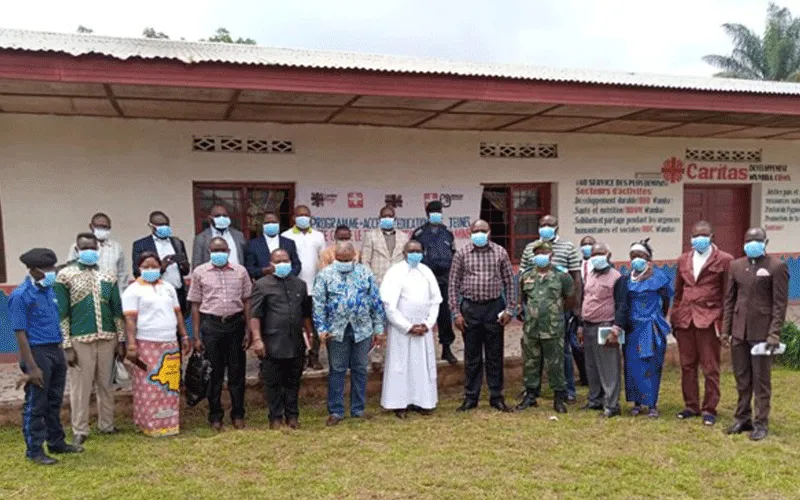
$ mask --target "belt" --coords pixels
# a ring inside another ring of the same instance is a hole
[[[478,305],[488,305],[496,302],[500,300],[501,296],[496,298],[487,300],[480,301],[467,298],[464,298],[464,301],[470,302],[470,303]]]
[[[202,313],[202,317],[209,318],[221,323],[229,323],[243,318],[243,312],[239,312],[231,315],[225,316],[220,316],[204,313]]]
[[[594,326],[598,326],[613,325],[614,321],[612,318],[612,320],[606,321],[595,322],[583,320],[584,326],[590,326],[588,325]]]

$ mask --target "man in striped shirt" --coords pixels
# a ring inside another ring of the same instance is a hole
[[[576,393],[571,345],[577,340],[571,332],[571,327],[580,317],[580,307],[582,295],[582,286],[581,271],[582,259],[578,248],[570,241],[561,238],[558,234],[558,219],[552,215],[546,215],[539,220],[539,232],[540,240],[551,243],[552,249],[552,255],[551,260],[552,266],[564,272],[568,272],[573,279],[576,286],[574,287],[575,293],[573,304],[576,304],[572,312],[567,314],[565,337],[565,370],[567,381],[567,397],[569,403],[574,403],[576,399]],[[534,268],[534,242],[527,245],[523,252],[520,264],[520,274]],[[540,396],[541,386],[535,390],[535,398]]]

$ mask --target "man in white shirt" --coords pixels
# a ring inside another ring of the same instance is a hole
[[[288,253],[292,266],[292,275],[299,276],[303,267],[298,256],[296,246],[293,240],[280,235],[280,226],[278,214],[272,212],[266,212],[263,217],[263,234],[252,239],[248,243],[245,255],[245,266],[252,279],[257,280],[274,272],[274,267],[271,261],[272,253],[278,249],[283,249]]]
[[[282,236],[294,241],[301,266],[299,277],[306,283],[309,296],[307,300],[312,300],[314,282],[318,271],[317,264],[326,244],[324,234],[311,228],[311,211],[306,205],[300,205],[295,208],[294,219],[294,226],[282,234]],[[322,369],[319,359],[320,342],[316,327],[313,332],[313,341],[308,363],[312,369]]]
[[[125,265],[124,253],[120,243],[109,238],[111,229],[111,221],[109,216],[104,213],[97,213],[91,218],[89,227],[91,231],[97,238],[99,245],[99,260],[98,264],[101,269],[116,276],[118,284],[120,288],[120,292],[123,292],[128,283],[128,274]],[[78,251],[77,246],[73,243],[69,249],[67,261],[73,261],[78,259]]]
[[[239,230],[232,226],[232,220],[227,209],[224,205],[218,204],[211,208],[208,216],[209,226],[195,237],[193,245],[192,267],[195,268],[209,261],[210,256],[208,248],[211,240],[215,237],[220,237],[226,240],[230,251],[229,260],[231,263],[245,265],[245,254],[246,242],[243,233]]]

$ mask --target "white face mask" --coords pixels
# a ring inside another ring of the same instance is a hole
[[[110,234],[110,229],[98,228],[93,228],[93,233],[99,241],[106,241],[108,238]]]

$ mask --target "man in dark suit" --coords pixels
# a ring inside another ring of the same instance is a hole
[[[735,415],[735,424],[728,429],[728,434],[737,434],[752,430],[750,440],[759,441],[767,437],[767,429],[770,410],[772,353],[779,347],[781,330],[787,311],[789,274],[787,265],[778,258],[766,254],[767,236],[765,229],[751,228],[745,235],[745,257],[731,262],[725,301],[723,331],[726,339],[731,338],[731,353],[738,394],[738,403]],[[751,355],[752,346],[766,341],[768,355]],[[755,393],[755,421],[751,420],[751,400]]]
[[[274,272],[274,267],[271,262],[271,253],[278,249],[283,249],[288,253],[292,266],[292,275],[299,276],[301,269],[301,263],[296,248],[295,242],[290,239],[280,235],[280,227],[278,215],[271,212],[264,215],[263,235],[249,241],[246,251],[245,265],[250,276],[255,280]]]
[[[228,244],[230,251],[229,261],[236,264],[245,265],[245,258],[246,242],[243,233],[237,229],[231,226],[232,222],[227,209],[224,205],[213,205],[209,213],[209,227],[194,237],[192,261],[192,268],[196,268],[201,265],[208,262],[210,258],[209,247],[210,241],[215,237],[222,237]]]
[[[190,265],[184,243],[178,238],[173,236],[169,217],[161,211],[153,211],[149,217],[149,225],[152,234],[138,240],[133,243],[132,259],[134,276],[138,278],[140,273],[138,267],[139,255],[145,252],[152,252],[157,253],[162,261],[162,279],[175,287],[183,314],[188,314],[186,298],[187,291],[182,278],[190,273]]]
[[[708,221],[699,221],[693,228],[691,241],[693,249],[679,256],[675,285],[675,292],[672,310],[671,321],[678,344],[682,373],[682,389],[685,407],[677,416],[680,420],[702,415],[704,424],[710,426],[715,424],[718,404],[720,399],[720,337],[722,326],[725,287],[732,256],[718,249],[713,243],[713,227]],[[705,380],[705,392],[702,407],[699,400],[698,377],[698,364],[702,369]]]

